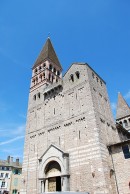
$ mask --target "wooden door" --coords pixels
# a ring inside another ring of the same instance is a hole
[[[52,177],[54,178],[49,178],[48,181],[48,192],[55,192],[56,190],[56,177]]]

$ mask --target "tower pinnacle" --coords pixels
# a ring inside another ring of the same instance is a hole
[[[118,97],[117,110],[116,119],[119,119],[127,116],[130,115],[130,109],[128,105],[125,100],[121,94],[122,93],[118,93]]]

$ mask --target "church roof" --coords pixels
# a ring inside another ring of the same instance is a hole
[[[48,38],[45,44],[38,57],[33,66],[33,68],[34,68],[40,63],[47,59],[49,59],[54,63],[60,67],[60,69],[62,69],[61,65],[56,54],[52,44],[50,38]]]
[[[117,108],[116,119],[119,119],[127,116],[130,115],[130,107],[129,106],[123,97],[119,92],[118,95],[118,99]]]

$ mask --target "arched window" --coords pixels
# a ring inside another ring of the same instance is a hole
[[[39,67],[39,71],[41,71],[42,67],[40,65]]]
[[[32,80],[32,81],[35,86],[35,79]]]
[[[43,73],[43,77],[45,80],[45,73]]]
[[[127,120],[124,120],[124,126],[127,127],[128,127],[128,123]]]
[[[57,75],[60,76],[60,71],[57,71]]]
[[[121,125],[123,125],[121,120],[119,123]]]
[[[37,67],[34,71],[35,75],[37,72]]]
[[[41,80],[42,82],[42,75],[41,73],[39,77]]]
[[[43,63],[43,68],[47,67],[46,66],[46,63]]]
[[[56,73],[56,68],[54,68],[54,73]]]
[[[78,71],[75,73],[78,80],[80,77],[80,73]]]
[[[51,79],[51,74],[49,74],[49,82]]]
[[[34,95],[33,98],[33,100],[36,100],[36,95]]]
[[[52,70],[52,65],[50,63],[49,68],[49,70]]]
[[[72,73],[70,76],[70,79],[73,83],[74,81],[74,77]]]

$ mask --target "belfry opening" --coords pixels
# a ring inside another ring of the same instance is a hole
[[[61,168],[59,164],[57,163],[59,162],[53,161],[52,161],[48,163],[45,169],[46,182],[49,183],[45,185],[46,189],[45,187],[46,191],[51,192],[61,191]]]

